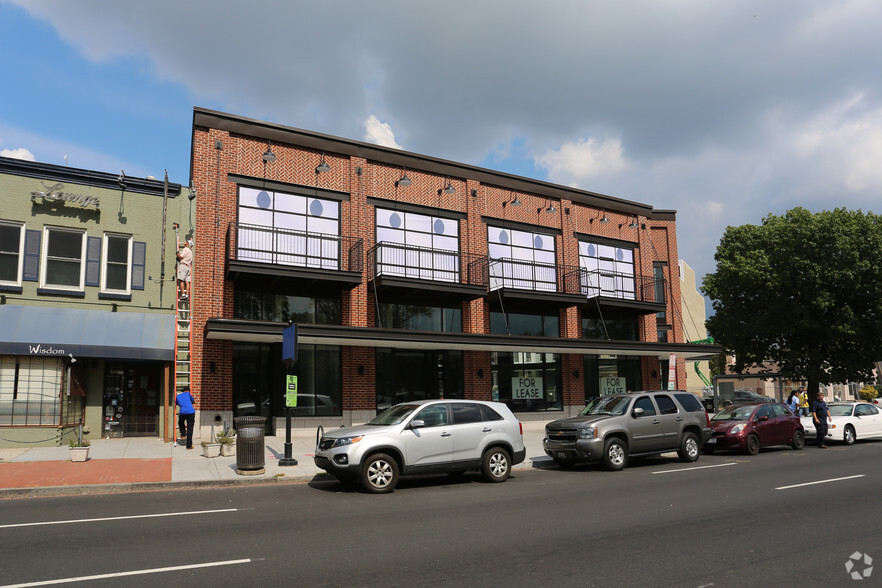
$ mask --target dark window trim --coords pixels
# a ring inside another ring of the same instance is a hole
[[[462,212],[443,209],[422,205],[401,202],[373,197],[366,197],[367,204],[373,206],[391,210],[415,213],[429,216],[433,216],[443,218],[450,220],[462,220],[467,218],[467,214]]]
[[[0,285],[0,292],[4,292],[21,294],[23,291],[23,286],[5,285]]]
[[[226,178],[239,186],[283,192],[295,195],[341,201],[350,201],[350,193],[342,192],[304,185],[262,179],[233,173],[229,173]]]
[[[98,293],[98,299],[118,300],[125,301],[132,301],[132,297],[129,293],[128,295],[124,294]]]
[[[68,297],[83,298],[85,297],[85,291],[75,291],[63,290],[48,288],[37,288],[37,294],[46,295],[64,296]]]

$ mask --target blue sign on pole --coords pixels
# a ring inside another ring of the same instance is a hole
[[[283,332],[283,341],[282,356],[283,364],[286,368],[291,369],[296,361],[297,359],[297,336],[296,325],[292,323],[292,324],[285,328]]]

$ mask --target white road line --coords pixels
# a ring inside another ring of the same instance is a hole
[[[66,520],[10,524],[0,525],[0,529],[7,528],[35,526],[63,524],[122,520],[145,518],[180,516],[203,514],[210,514],[228,512],[234,512],[239,509],[232,508],[230,509],[223,509],[200,511],[194,511],[137,515],[88,519]]]
[[[658,474],[673,473],[689,471],[705,469],[712,468],[724,467],[738,465],[735,463],[724,463],[726,464],[721,464],[705,466],[698,466],[694,467],[671,470],[656,471],[650,472],[653,474]]]
[[[858,478],[865,477],[865,475],[855,475],[853,476],[823,480],[805,483],[786,486],[779,487],[773,488],[776,490],[782,490],[814,485],[847,480]]]
[[[104,579],[167,572],[231,565],[250,563],[252,559],[240,559],[215,562],[148,569],[86,576],[75,577],[33,582],[15,584],[0,586],[0,588],[21,588],[52,585],[66,583],[90,581]]]

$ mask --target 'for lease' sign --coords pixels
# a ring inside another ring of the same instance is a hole
[[[512,377],[512,399],[522,400],[520,399],[531,400],[542,399],[544,390],[542,377]]]
[[[600,395],[619,394],[625,393],[627,391],[626,382],[626,378],[622,377],[600,377]]]

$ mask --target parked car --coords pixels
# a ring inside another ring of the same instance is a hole
[[[720,410],[710,420],[710,426],[713,432],[703,447],[708,454],[718,449],[742,450],[751,455],[756,455],[762,447],[786,444],[798,450],[805,446],[805,431],[800,419],[782,403],[764,403],[738,404]]]
[[[546,436],[543,441],[544,450],[558,465],[566,467],[582,462],[601,461],[608,470],[622,470],[627,464],[629,457],[651,455],[676,451],[682,461],[693,462],[700,458],[702,443],[709,438],[708,417],[697,395],[681,391],[643,391],[633,393],[602,396],[591,401],[577,416],[556,420],[546,425]]]
[[[501,483],[509,477],[512,466],[522,462],[526,457],[522,426],[506,405],[495,402],[455,400],[424,400],[394,405],[364,425],[336,429],[326,432],[319,428],[314,459],[316,465],[346,483],[359,481],[366,490],[373,493],[391,492],[397,484],[400,475],[443,472],[458,474],[471,470],[480,470],[487,481]]]
[[[734,390],[732,400],[734,404],[747,403],[759,402],[772,403],[776,402],[775,400],[751,390]]]
[[[851,445],[859,438],[865,438],[882,437],[882,412],[877,405],[867,402],[845,402],[841,403],[831,403],[828,407],[832,422],[828,422],[828,431],[825,439],[843,441],[846,445]],[[806,433],[806,437],[815,440],[817,435],[812,416],[801,417],[801,421]]]

